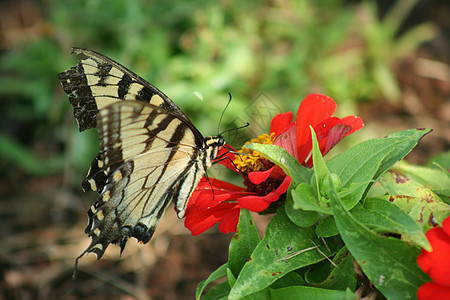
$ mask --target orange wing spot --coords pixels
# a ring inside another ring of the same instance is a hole
[[[99,210],[96,215],[98,220],[100,221],[104,219],[104,215],[102,210]]]
[[[114,176],[113,178],[116,182],[122,179],[122,173],[119,171],[117,171]]]
[[[110,190],[107,190],[104,194],[102,198],[103,201],[105,202],[109,201],[110,197]]]

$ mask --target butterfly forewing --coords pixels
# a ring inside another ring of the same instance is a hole
[[[186,115],[165,94],[133,72],[111,59],[95,51],[78,48],[72,48],[72,54],[81,54],[85,56],[79,59],[78,65],[58,75],[65,91],[69,96],[69,101],[73,107],[75,117],[78,123],[80,131],[96,127],[96,119],[97,111],[117,101],[132,100],[136,100],[146,102],[165,109],[172,112],[189,121]]]

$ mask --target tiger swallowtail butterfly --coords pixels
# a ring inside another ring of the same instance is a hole
[[[79,60],[77,65],[57,75],[58,76],[73,108],[73,112],[81,131],[96,127],[99,133],[100,153],[94,158],[87,176],[82,183],[82,189],[96,191],[101,195],[88,212],[89,222],[85,231],[91,239],[90,245],[76,260],[75,267],[79,259],[87,253],[93,252],[99,260],[110,243],[119,245],[122,252],[129,237],[133,237],[146,244],[151,238],[158,223],[173,198],[179,219],[184,216],[188,200],[200,180],[205,174],[225,142],[221,135],[204,137],[176,104],[154,86],[123,66],[109,58],[94,51],[73,47],[72,54],[84,55]]]

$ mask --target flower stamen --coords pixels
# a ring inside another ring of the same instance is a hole
[[[259,171],[263,169],[269,169],[266,167],[272,163],[264,157],[257,151],[251,150],[244,146],[251,143],[268,144],[272,144],[275,137],[274,133],[269,134],[261,134],[256,138],[249,141],[244,144],[241,149],[237,151],[242,155],[237,155],[233,162],[237,166],[240,171],[244,173],[248,173],[254,171]]]

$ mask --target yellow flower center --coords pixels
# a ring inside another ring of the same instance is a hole
[[[267,166],[271,164],[267,159],[262,156],[259,152],[245,148],[245,145],[251,143],[268,144],[272,144],[275,137],[274,133],[269,134],[263,134],[259,135],[256,139],[253,139],[245,143],[240,150],[236,151],[242,154],[241,155],[237,155],[233,162],[240,171],[246,173],[268,169]]]

